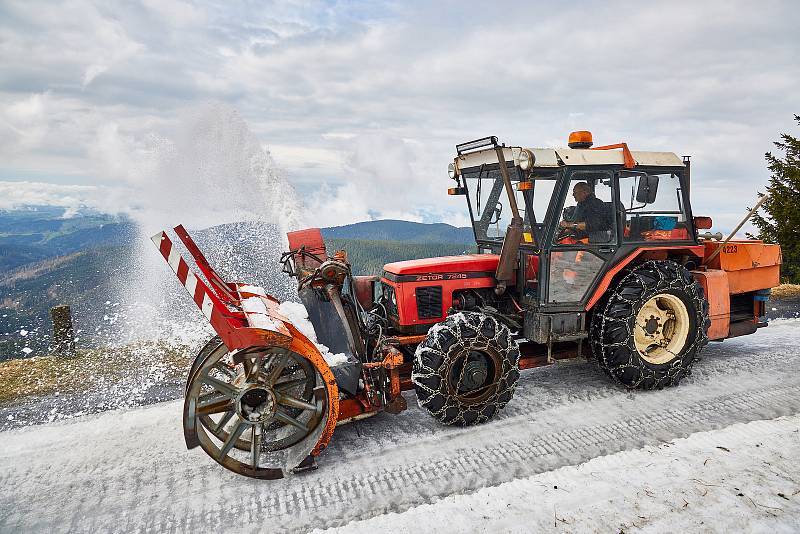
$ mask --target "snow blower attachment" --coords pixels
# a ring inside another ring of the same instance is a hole
[[[478,253],[389,263],[375,276],[353,276],[345,251],[329,253],[318,228],[288,233],[289,249],[282,258],[284,272],[297,279],[299,297],[308,316],[298,314],[298,303],[280,303],[259,287],[224,281],[208,263],[181,225],[174,229],[206,279],[194,275],[163,231],[152,239],[218,335],[201,350],[189,372],[184,407],[184,433],[188,448],[199,446],[226,468],[249,477],[272,478],[313,467],[337,425],[383,412],[395,414],[408,408],[402,392],[413,389],[419,406],[443,424],[466,426],[488,421],[512,399],[521,370],[584,356],[593,358],[606,375],[626,388],[651,390],[676,385],[687,376],[706,343],[753,333],[767,324],[763,318],[770,289],[780,282],[780,246],[704,232],[712,227],[711,218],[691,216],[689,161],[672,153],[631,151],[625,142],[593,148],[590,132],[576,132],[568,150],[505,147],[493,136],[458,145],[447,174],[457,183],[447,194],[465,196]]]
[[[184,228],[177,225],[175,231],[195,260],[207,283],[192,272],[165,232],[157,233],[152,239],[191,297],[218,334],[200,351],[190,370],[186,388],[183,418],[184,436],[188,448],[200,447],[224,467],[247,476],[270,479],[283,477],[287,470],[314,466],[313,458],[329,443],[337,418],[339,395],[335,378],[317,347],[280,313],[277,300],[266,294],[262,288],[243,284],[226,282],[214,271]]]

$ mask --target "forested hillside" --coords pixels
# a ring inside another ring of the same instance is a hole
[[[49,309],[55,305],[67,304],[71,306],[77,330],[84,329],[84,333],[78,335],[88,341],[93,331],[85,331],[91,325],[99,325],[107,312],[109,299],[115,299],[112,281],[124,273],[125,266],[130,263],[133,249],[129,247],[96,247],[27,265],[0,277],[0,360],[20,356],[22,348],[26,346],[39,353],[47,348],[50,334]]]
[[[89,212],[66,216],[63,208],[42,206],[16,210],[0,210],[0,273],[31,263],[99,246],[115,246],[129,243],[134,237],[134,226],[126,219],[121,217]]]
[[[326,239],[326,244],[330,254],[335,250],[346,250],[354,275],[380,275],[385,264],[397,261],[449,255],[458,255],[475,252],[475,247],[472,245],[452,243],[418,243],[347,239]]]
[[[372,241],[410,242],[417,243],[474,243],[474,235],[471,227],[456,227],[443,223],[433,223],[429,224],[397,220],[376,220],[335,227],[323,228],[322,233],[325,239],[354,239]]]

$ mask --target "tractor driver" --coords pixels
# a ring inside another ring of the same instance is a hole
[[[596,197],[590,185],[586,182],[577,182],[573,189],[573,196],[577,204],[571,221],[561,220],[560,227],[576,231],[580,237],[588,237],[590,242],[609,242],[613,223],[611,211],[606,203]]]

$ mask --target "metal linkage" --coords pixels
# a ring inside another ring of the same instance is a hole
[[[769,197],[769,193],[765,193],[759,200],[728,236],[725,240],[721,242],[713,253],[703,260],[703,264],[706,265],[718,255],[723,249],[724,245],[728,243],[748,220],[752,217],[761,206]]]

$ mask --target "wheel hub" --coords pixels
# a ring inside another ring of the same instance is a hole
[[[645,325],[645,332],[650,336],[654,335],[658,331],[659,325],[659,318],[650,317],[652,318],[648,319]]]
[[[453,359],[448,367],[447,374],[448,388],[453,396],[459,400],[463,405],[469,405],[478,404],[493,394],[497,382],[500,377],[501,362],[499,360],[500,356],[492,350],[473,350],[463,353],[458,357]]]
[[[470,361],[465,365],[463,377],[459,389],[462,391],[470,391],[481,387],[486,381],[488,374],[488,369],[486,363],[483,359]]]
[[[689,314],[686,306],[680,298],[672,294],[664,293],[652,297],[644,303],[637,314],[634,335],[634,340],[636,348],[643,358],[650,363],[657,365],[666,363],[677,357],[684,347],[689,334]]]
[[[240,393],[236,402],[236,410],[239,416],[246,421],[254,423],[264,422],[272,418],[276,405],[276,398],[272,389],[259,384],[249,384]]]

